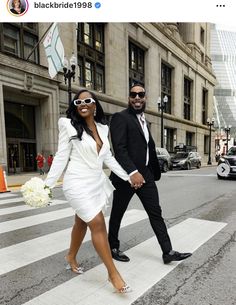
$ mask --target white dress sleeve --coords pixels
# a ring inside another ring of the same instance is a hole
[[[117,161],[112,155],[111,151],[109,149],[104,159],[104,164],[112,171],[118,176],[122,179],[130,182],[130,178],[126,171],[123,169]]]
[[[72,146],[72,142],[70,140],[68,133],[66,123],[67,125],[67,122],[65,118],[60,118],[58,122],[59,131],[58,148],[58,149],[53,160],[52,165],[45,181],[45,184],[51,188],[54,187],[58,179],[59,179],[63,172],[67,164],[69,159]]]

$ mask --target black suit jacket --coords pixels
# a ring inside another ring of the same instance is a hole
[[[148,144],[149,150],[149,161],[148,168],[153,174],[155,180],[159,180],[161,176],[161,172],[155,149],[155,143],[153,139],[149,129],[149,143],[147,144],[144,134],[141,126],[135,113],[129,108],[128,108],[118,113],[115,113],[112,118],[110,127],[111,135],[111,139],[115,157],[119,163],[127,172],[129,174],[134,171],[137,170],[143,175],[145,180],[149,179],[147,172],[146,159],[147,146]],[[111,178],[112,181],[118,178],[113,172]]]

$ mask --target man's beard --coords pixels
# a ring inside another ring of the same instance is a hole
[[[139,109],[135,109],[130,102],[128,105],[129,111],[130,109],[133,113],[138,114],[140,114],[144,112],[146,107],[146,103],[143,103],[142,107]]]

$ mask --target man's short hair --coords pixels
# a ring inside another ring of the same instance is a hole
[[[130,92],[132,88],[137,87],[142,87],[144,90],[145,92],[145,89],[143,85],[144,84],[138,83],[134,83],[130,88]]]

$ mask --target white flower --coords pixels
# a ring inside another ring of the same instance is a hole
[[[25,203],[30,206],[35,207],[43,207],[47,206],[52,196],[51,195],[51,191],[49,187],[47,187],[42,179],[35,177],[33,178],[32,178],[23,185],[22,184],[21,190]]]

